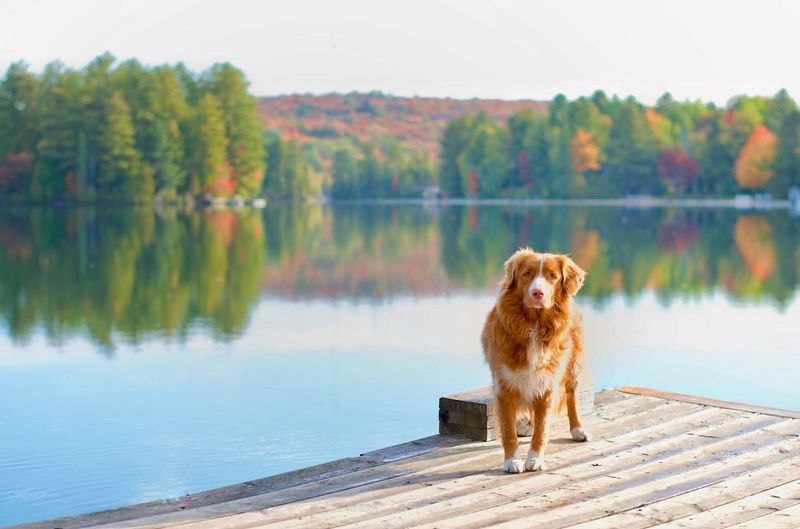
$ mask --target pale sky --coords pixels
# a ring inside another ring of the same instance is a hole
[[[23,59],[37,71],[54,58],[78,68],[107,49],[120,59],[137,58],[146,64],[183,61],[193,69],[202,70],[219,61],[230,61],[245,71],[256,95],[380,90],[397,95],[550,99],[559,91],[572,98],[602,88],[609,94],[633,95],[650,104],[667,89],[678,99],[692,98],[723,103],[738,93],[772,95],[783,86],[797,99],[800,91],[800,2],[789,0],[615,0],[595,1],[566,0],[490,1],[460,0],[284,0],[280,1],[134,0],[123,2],[95,0],[0,0],[0,67],[4,71],[10,62]]]

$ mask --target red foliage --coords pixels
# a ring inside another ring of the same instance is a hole
[[[205,194],[215,197],[229,197],[233,195],[236,185],[235,181],[229,178],[217,178],[210,183],[204,190]]]
[[[458,117],[483,111],[496,121],[503,121],[520,110],[528,108],[543,114],[548,103],[536,101],[512,101],[477,99],[465,100],[430,98],[413,98],[362,94],[348,95],[334,94],[321,96],[307,95],[295,95],[261,98],[259,110],[267,127],[281,132],[282,136],[304,142],[315,139],[332,139],[341,136],[349,136],[364,142],[380,144],[380,138],[392,138],[409,147],[425,150],[433,160],[438,154],[439,147],[438,140],[448,122]]]
[[[698,237],[698,229],[696,225],[688,220],[680,219],[667,222],[660,226],[657,236],[657,243],[661,249],[668,252],[681,253],[695,243]]]
[[[733,124],[736,113],[736,109],[730,109],[725,112],[725,113],[723,117],[723,123],[726,127],[730,127]]]
[[[681,149],[662,149],[659,154],[657,161],[657,165],[660,176],[666,182],[679,189],[691,186],[696,181],[699,167],[695,160]]]
[[[477,195],[478,183],[478,177],[474,170],[468,173],[468,190],[467,188],[468,195],[473,196]]]
[[[233,239],[236,231],[237,221],[236,213],[230,209],[222,210],[204,210],[204,216],[208,225],[214,234],[217,241],[226,247],[229,246]]]
[[[65,175],[65,188],[68,194],[74,194],[77,190],[76,176],[75,176],[74,172],[70,171]]]
[[[0,189],[16,191],[24,190],[25,185],[22,181],[22,176],[29,173],[33,159],[32,153],[25,151],[14,153],[7,153],[0,162]]]
[[[517,162],[519,182],[529,188],[532,184],[531,179],[531,171],[529,159],[526,151],[520,150],[517,154]]]

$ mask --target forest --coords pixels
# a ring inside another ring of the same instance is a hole
[[[796,104],[784,89],[771,98],[742,96],[735,98],[724,108],[698,102],[677,102],[668,93],[659,98],[654,107],[646,107],[634,99],[608,98],[602,91],[571,101],[560,95],[553,99],[546,113],[539,115],[525,109],[499,124],[483,114],[463,116],[449,123],[441,139],[439,184],[448,196],[565,198],[570,197],[617,197],[633,195],[727,197],[739,192],[767,192],[784,198],[790,187],[800,185],[800,114]]]
[[[379,93],[318,97],[337,107],[324,109],[329,119],[322,122],[314,116],[313,96],[306,96],[294,107],[266,105],[249,93],[249,84],[242,71],[224,62],[198,74],[181,64],[147,67],[134,60],[119,63],[108,52],[77,71],[55,61],[37,75],[23,63],[12,63],[0,83],[0,199],[23,202],[90,201],[169,202],[232,197],[304,200],[326,196],[332,199],[421,198],[426,190],[438,187],[445,197],[501,198],[607,198],[637,195],[688,197],[728,197],[741,192],[764,192],[783,198],[791,187],[800,185],[800,111],[785,89],[770,97],[737,96],[723,107],[697,101],[676,102],[667,92],[652,106],[600,92],[571,101],[561,94],[548,103],[486,101],[410,100],[432,114],[427,121],[408,104]],[[419,133],[433,125],[439,145],[431,147],[432,132]],[[402,128],[392,136],[392,123],[402,121]],[[270,112],[280,113],[279,120],[271,120]],[[401,112],[409,119],[396,121]]]
[[[265,171],[267,150],[286,159],[275,167],[291,165],[292,147],[278,138],[265,139],[257,99],[250,95],[244,73],[229,64],[218,64],[198,76],[181,64],[148,68],[133,60],[119,63],[109,54],[103,54],[81,70],[72,70],[57,62],[49,64],[39,76],[31,72],[24,63],[12,63],[0,84],[0,195],[6,198],[37,202],[68,200],[87,202],[98,200],[141,202],[155,200],[174,201],[182,197],[257,197],[272,188],[265,184]],[[297,181],[290,190],[279,189],[281,193],[309,191]]]

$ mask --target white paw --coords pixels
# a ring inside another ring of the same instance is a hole
[[[526,459],[525,464],[525,469],[532,471],[546,471],[546,466],[544,456],[539,454],[538,452],[530,451]]]
[[[592,437],[591,434],[581,427],[578,427],[571,429],[571,435],[574,440],[580,442],[586,442],[591,441]]]
[[[525,462],[523,459],[516,457],[505,460],[502,467],[504,472],[511,473],[523,473],[525,470]]]

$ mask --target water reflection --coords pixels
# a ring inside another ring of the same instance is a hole
[[[0,213],[0,315],[14,341],[23,343],[40,332],[57,345],[73,335],[87,335],[106,352],[119,340],[136,344],[153,335],[183,341],[193,327],[200,327],[221,341],[241,334],[260,295],[325,299],[384,298],[399,294],[427,295],[454,291],[494,289],[507,254],[522,245],[568,253],[590,273],[582,296],[600,304],[619,292],[629,299],[653,290],[664,305],[677,296],[694,296],[721,289],[736,299],[767,301],[784,307],[795,294],[800,272],[800,223],[782,211],[746,213],[725,209],[665,209],[481,207],[351,206],[314,206],[276,206],[263,210],[155,211],[151,209],[23,209]]]
[[[74,333],[85,333],[97,344],[109,349],[116,338],[138,344],[147,334],[156,333],[182,338],[190,326],[197,323],[209,328],[214,336],[223,338],[240,333],[259,294],[259,284],[264,264],[264,224],[259,212],[208,211],[186,215],[142,209],[106,210],[85,209],[65,211],[35,209],[4,214],[0,218],[0,311],[13,339],[24,342],[41,328],[50,341],[59,343]]]

